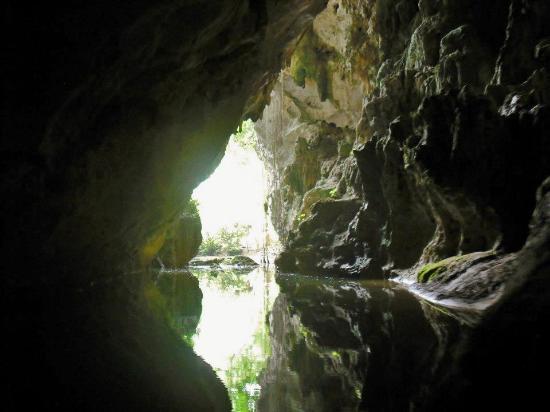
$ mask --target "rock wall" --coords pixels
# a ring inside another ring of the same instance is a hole
[[[187,265],[190,260],[197,254],[202,241],[202,226],[200,216],[196,204],[191,200],[186,207],[166,233],[166,238],[162,247],[157,255],[157,262],[153,262],[162,267],[177,268],[181,268]]]
[[[272,92],[271,101],[256,124],[264,158],[271,169],[273,187],[270,202],[274,225],[286,247],[277,262],[283,271],[376,277],[413,273],[427,263],[480,251],[493,250],[502,253],[520,250],[527,236],[529,220],[535,204],[535,190],[550,173],[550,142],[548,138],[550,90],[548,53],[550,5],[544,1],[430,1],[399,0],[355,2],[331,0],[298,44]]]
[[[9,0],[5,7],[6,63],[3,81],[1,163],[2,262],[5,346],[9,381],[7,405],[10,409],[228,410],[228,397],[213,371],[148,311],[142,291],[149,275],[141,271],[161,250],[169,228],[185,206],[194,187],[211,173],[221,158],[229,136],[243,118],[259,119],[266,161],[272,166],[274,190],[271,203],[277,229],[287,244],[287,267],[309,273],[322,272],[379,276],[445,257],[499,246],[504,252],[519,248],[525,239],[536,186],[548,175],[548,2],[543,0],[479,1],[330,1],[309,32],[304,31],[326,4],[322,0],[248,1],[130,0],[77,6],[63,2],[29,5]],[[544,270],[546,240],[543,234],[524,255],[531,268]],[[285,57],[290,65],[276,85],[277,74]]]
[[[282,58],[324,4],[321,0],[296,1],[184,0],[93,2],[81,5],[63,1],[30,5],[9,0],[2,8],[6,44],[2,77],[1,206],[2,223],[0,272],[3,279],[2,298],[8,309],[3,312],[4,350],[10,356],[3,369],[9,381],[6,402],[8,410],[47,409],[88,410],[230,410],[228,394],[212,369],[150,312],[144,295],[151,274],[143,271],[161,249],[173,223],[185,207],[193,189],[213,171],[221,159],[229,137],[244,116],[255,116],[262,109],[275,73],[280,70]]]
[[[36,269],[57,266],[55,276],[59,282],[85,283],[113,270],[130,271],[149,263],[160,248],[166,231],[185,206],[193,189],[213,171],[223,156],[227,140],[245,115],[252,116],[261,109],[274,73],[280,69],[282,57],[324,4],[318,0],[277,2],[163,0],[157,3],[135,0],[109,5],[78,7],[62,4],[42,5],[29,9],[13,1],[7,7],[7,28],[13,35],[14,41],[7,51],[8,71],[3,81],[6,97],[3,108],[7,122],[3,123],[2,162],[2,216],[6,216],[2,250]],[[23,282],[19,262],[3,260],[4,268],[14,282]]]

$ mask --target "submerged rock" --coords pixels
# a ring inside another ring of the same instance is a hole
[[[218,267],[222,266],[225,267],[248,268],[252,268],[260,265],[251,258],[247,256],[241,255],[237,255],[235,256],[198,256],[194,258],[189,262],[189,266],[197,267],[201,266],[208,267]]]
[[[260,265],[251,258],[247,256],[241,255],[236,255],[238,256],[234,256],[225,258],[223,263],[226,265],[232,266],[243,267],[253,267],[258,266]]]
[[[189,262],[189,266],[203,266],[214,267],[218,266],[224,262],[226,258],[225,257],[213,256],[198,256],[194,258]]]

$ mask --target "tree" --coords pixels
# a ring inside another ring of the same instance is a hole
[[[223,227],[214,235],[208,235],[203,241],[199,249],[199,255],[236,255],[241,254],[244,247],[243,240],[250,233],[251,225],[246,225],[235,223],[231,228]]]

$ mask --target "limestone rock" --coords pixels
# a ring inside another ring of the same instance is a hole
[[[190,260],[197,254],[202,240],[202,236],[201,232],[202,228],[200,217],[196,208],[192,203],[190,203],[169,230],[162,248],[157,255],[163,265],[169,268],[181,268],[187,265]]]

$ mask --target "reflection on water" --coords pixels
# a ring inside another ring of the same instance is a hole
[[[269,332],[266,320],[278,291],[273,271],[257,268],[249,272],[228,269],[192,270],[193,274],[198,277],[203,296],[203,310],[196,334],[193,339],[195,352],[211,364],[227,387],[232,401],[234,411],[254,411],[256,402],[262,390],[259,380],[260,373],[265,367],[270,353]]]
[[[450,366],[469,332],[469,327],[456,318],[422,301],[395,284],[381,281],[358,281],[313,277],[277,275],[277,283],[273,271],[258,268],[250,272],[221,269],[192,269],[202,291],[202,314],[197,325],[197,292],[183,291],[185,286],[196,291],[188,275],[159,277],[156,284],[164,295],[172,318],[172,324],[181,327],[181,332],[199,355],[211,364],[228,389],[234,411],[400,411],[429,409],[430,394],[449,374]],[[188,334],[196,328],[196,332],[190,339]]]
[[[422,410],[426,405],[428,388],[440,379],[449,363],[449,358],[457,349],[466,327],[453,318],[422,302],[406,291],[391,283],[379,281],[355,281],[294,276],[278,276],[280,292],[273,307],[270,324],[272,353],[261,379],[263,390],[258,403],[258,411],[397,411]]]
[[[185,342],[190,343],[192,338],[195,333],[201,315],[202,307],[201,303],[202,295],[197,279],[190,273],[186,271],[174,271],[170,272],[160,272],[156,278],[156,281],[148,284],[145,288],[145,295],[149,306],[154,313],[159,317],[165,320]]]

